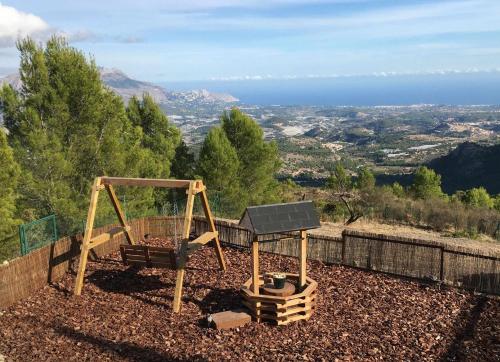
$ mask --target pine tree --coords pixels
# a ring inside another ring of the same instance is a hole
[[[168,119],[159,106],[150,95],[146,93],[140,100],[134,96],[129,102],[127,109],[127,113],[128,117],[134,126],[141,127],[143,132],[142,142],[142,146],[149,150],[154,161],[150,170],[145,170],[145,176],[151,177],[166,178],[170,177],[171,164],[178,146],[181,140],[180,132],[175,126],[170,123]]]
[[[175,151],[174,158],[172,162],[171,171],[172,177],[179,179],[193,179],[195,175],[196,162],[194,156],[192,152],[190,152],[189,148],[182,139]]]
[[[81,222],[85,217],[92,180],[97,176],[139,176],[142,169],[148,168],[154,161],[142,146],[142,128],[129,121],[121,98],[103,85],[96,65],[79,51],[67,45],[64,39],[53,36],[43,48],[29,38],[18,42],[21,60],[20,75],[23,86],[19,93],[8,87],[4,87],[0,96],[5,124],[9,131],[9,142],[15,150],[16,157],[23,171],[23,177],[20,181],[18,208],[35,217],[56,213],[64,232],[72,232],[81,227]],[[141,200],[140,208],[147,208],[152,202],[152,190],[144,189],[136,192],[127,189],[127,193],[138,193],[136,197]]]
[[[483,186],[478,188],[473,188],[466,191],[463,198],[464,203],[470,206],[475,207],[493,208],[495,203],[493,198],[491,198],[487,191]]]
[[[414,175],[413,183],[410,190],[413,194],[415,198],[426,199],[436,197],[442,197],[443,193],[441,187],[441,176],[435,173],[435,171],[424,166],[420,166],[417,170]]]
[[[218,195],[220,199],[220,205],[221,209],[226,216],[238,216],[244,206],[241,196],[238,174],[239,170],[239,163],[236,151],[227,138],[221,127],[214,127],[208,133],[201,148],[197,168],[198,175],[202,178],[208,189],[211,195]]]
[[[368,169],[364,167],[360,169],[356,183],[357,188],[363,190],[370,190],[374,188],[376,180],[372,172]]]
[[[134,126],[139,127],[142,131],[141,146],[146,154],[150,162],[143,164],[140,173],[141,177],[156,178],[169,178],[171,173],[171,167],[174,156],[181,139],[180,130],[170,123],[168,119],[159,106],[150,95],[145,93],[141,100],[134,96],[130,100],[127,109],[127,116]],[[155,205],[158,210],[162,210],[169,200],[170,190],[157,188],[153,190],[154,195]]]
[[[241,195],[243,203],[249,205],[254,205],[278,201],[279,197],[278,183],[275,178],[275,174],[279,170],[280,164],[279,156],[277,146],[275,142],[265,142],[263,132],[259,125],[250,116],[246,115],[236,108],[234,108],[230,111],[224,112],[221,118],[222,127],[228,139],[236,151],[239,162],[239,168],[238,177],[241,187],[246,192]]]
[[[15,161],[12,149],[8,146],[6,134],[0,126],[0,211],[0,241],[5,239],[13,234],[15,230],[15,226],[21,221],[16,218],[16,190],[18,179],[20,172],[19,166]]]

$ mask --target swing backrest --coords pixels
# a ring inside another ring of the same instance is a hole
[[[131,245],[125,244],[120,246],[120,250],[123,262],[126,265],[133,265],[159,268],[176,269],[176,257],[175,250],[170,248],[158,247],[153,247],[145,245]]]

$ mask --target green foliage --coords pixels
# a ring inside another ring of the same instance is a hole
[[[437,174],[432,170],[424,166],[420,166],[417,170],[414,175],[413,183],[410,189],[411,192],[415,198],[426,199],[431,198],[442,197],[443,193],[441,189],[441,176]]]
[[[150,95],[145,93],[141,100],[134,96],[130,100],[127,107],[126,113],[133,126],[142,130],[141,148],[145,158],[149,161],[142,164],[139,172],[141,177],[154,178],[169,178],[171,173],[171,166],[178,146],[181,140],[180,131],[173,125],[169,121],[167,117],[158,105]],[[159,210],[168,203],[170,190],[164,189],[153,189],[155,206]]]
[[[279,156],[277,146],[275,142],[265,142],[262,129],[253,119],[236,108],[234,108],[230,111],[224,112],[221,117],[222,128],[231,144],[234,148],[238,157],[239,162],[238,179],[241,189],[246,191],[240,194],[241,200],[244,205],[256,205],[265,203],[278,201],[278,183],[274,177],[280,166]]]
[[[221,127],[211,128],[201,148],[196,172],[201,176],[212,192],[219,192],[221,207],[226,216],[239,217],[245,206],[280,201],[280,193],[279,184],[274,177],[280,165],[277,147],[274,142],[265,142],[262,129],[253,119],[236,108],[225,112],[221,115]]]
[[[204,181],[208,189],[212,194],[217,193],[220,195],[220,208],[233,217],[244,206],[240,197],[240,188],[238,176],[239,168],[239,161],[236,151],[229,141],[225,133],[221,127],[215,127],[210,130],[205,139],[200,151],[200,155],[197,166],[197,172]]]
[[[351,190],[353,186],[352,179],[347,173],[343,165],[338,161],[334,166],[334,167],[329,177],[326,182],[326,187],[331,190],[335,192],[345,192]]]
[[[480,187],[478,188],[473,188],[466,191],[463,197],[463,202],[468,205],[474,207],[494,208],[494,199],[492,199],[484,187]]]
[[[300,186],[295,183],[292,179],[288,178],[287,179],[281,182],[280,183],[280,198],[282,202],[292,202],[297,201],[299,196],[300,190]]]
[[[141,144],[148,151],[153,162],[149,164],[149,169],[142,170],[145,177],[162,178],[168,178],[170,175],[171,163],[174,157],[177,147],[181,141],[180,132],[175,126],[171,125],[168,119],[159,106],[149,94],[144,94],[142,100],[140,100],[134,96],[130,100],[127,109],[127,115],[133,126],[141,128],[143,133]]]
[[[497,194],[494,200],[494,209],[500,212],[500,194]]]
[[[171,174],[174,178],[179,179],[193,179],[195,176],[196,163],[195,158],[193,154],[182,139],[175,151],[174,160],[173,158],[171,169]]]
[[[134,177],[169,173],[169,163],[179,138],[178,133],[171,136],[172,142],[165,140],[167,132],[174,132],[165,120],[159,117],[149,98],[140,109],[149,117],[139,123],[137,118],[129,121],[122,99],[102,84],[99,72],[94,62],[87,59],[80,51],[68,46],[64,38],[52,37],[43,48],[28,38],[17,43],[21,58],[20,75],[23,85],[19,93],[8,87],[3,87],[0,98],[5,125],[9,131],[9,141],[23,173],[18,186],[18,209],[22,211],[23,219],[28,220],[56,213],[63,232],[71,233],[81,229],[81,220],[85,219],[92,180],[99,175]],[[121,194],[137,201],[127,203],[131,209],[146,209],[151,207],[153,200],[152,190],[143,188],[138,190],[127,189]],[[112,212],[108,206],[100,212]],[[142,127],[149,127],[144,132]]]
[[[391,189],[394,195],[401,198],[405,197],[405,190],[403,186],[397,182],[395,182],[391,185]]]
[[[0,240],[3,240],[13,235],[15,231],[15,226],[20,222],[16,217],[16,190],[20,171],[19,167],[14,158],[13,152],[7,142],[7,138],[3,130],[0,127],[0,213]]]
[[[368,169],[364,167],[360,169],[357,180],[356,181],[356,187],[359,189],[363,190],[367,190],[371,189],[375,187],[375,177],[372,172]]]

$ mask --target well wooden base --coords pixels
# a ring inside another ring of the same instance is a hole
[[[283,297],[260,294],[254,294],[251,289],[252,283],[252,279],[247,280],[241,288],[241,293],[243,297],[243,303],[249,310],[253,320],[259,322],[266,320],[274,322],[278,325],[285,325],[291,322],[304,319],[305,320],[310,318],[314,309],[316,297],[317,282],[306,276],[306,283],[302,292],[297,287],[297,293],[290,296]],[[259,275],[259,288],[270,282],[273,273],[267,273],[263,275]],[[299,275],[295,274],[285,273],[288,281],[298,285]]]

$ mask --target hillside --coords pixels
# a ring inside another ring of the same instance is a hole
[[[101,76],[102,81],[122,97],[126,102],[133,96],[140,96],[144,93],[148,93],[159,103],[163,103],[168,101],[169,96],[166,90],[161,87],[151,83],[134,80],[121,71],[117,69],[100,68]]]
[[[238,99],[229,94],[219,93],[213,93],[204,89],[179,92],[169,91],[164,88],[153,83],[136,80],[131,78],[122,71],[114,68],[103,68],[99,68],[102,81],[115,92],[121,96],[126,103],[133,96],[141,97],[143,93],[148,93],[161,105],[172,105],[201,104],[234,103],[239,101]],[[22,85],[18,74],[12,74],[0,79],[0,84],[7,83],[11,84],[16,89],[20,89]]]
[[[482,186],[486,188],[490,194],[495,194],[500,193],[500,144],[489,146],[484,146],[476,143],[466,142],[461,144],[447,155],[435,159],[429,162],[427,165],[441,175],[443,191],[449,194],[453,193],[458,190],[464,190],[476,187]]]

